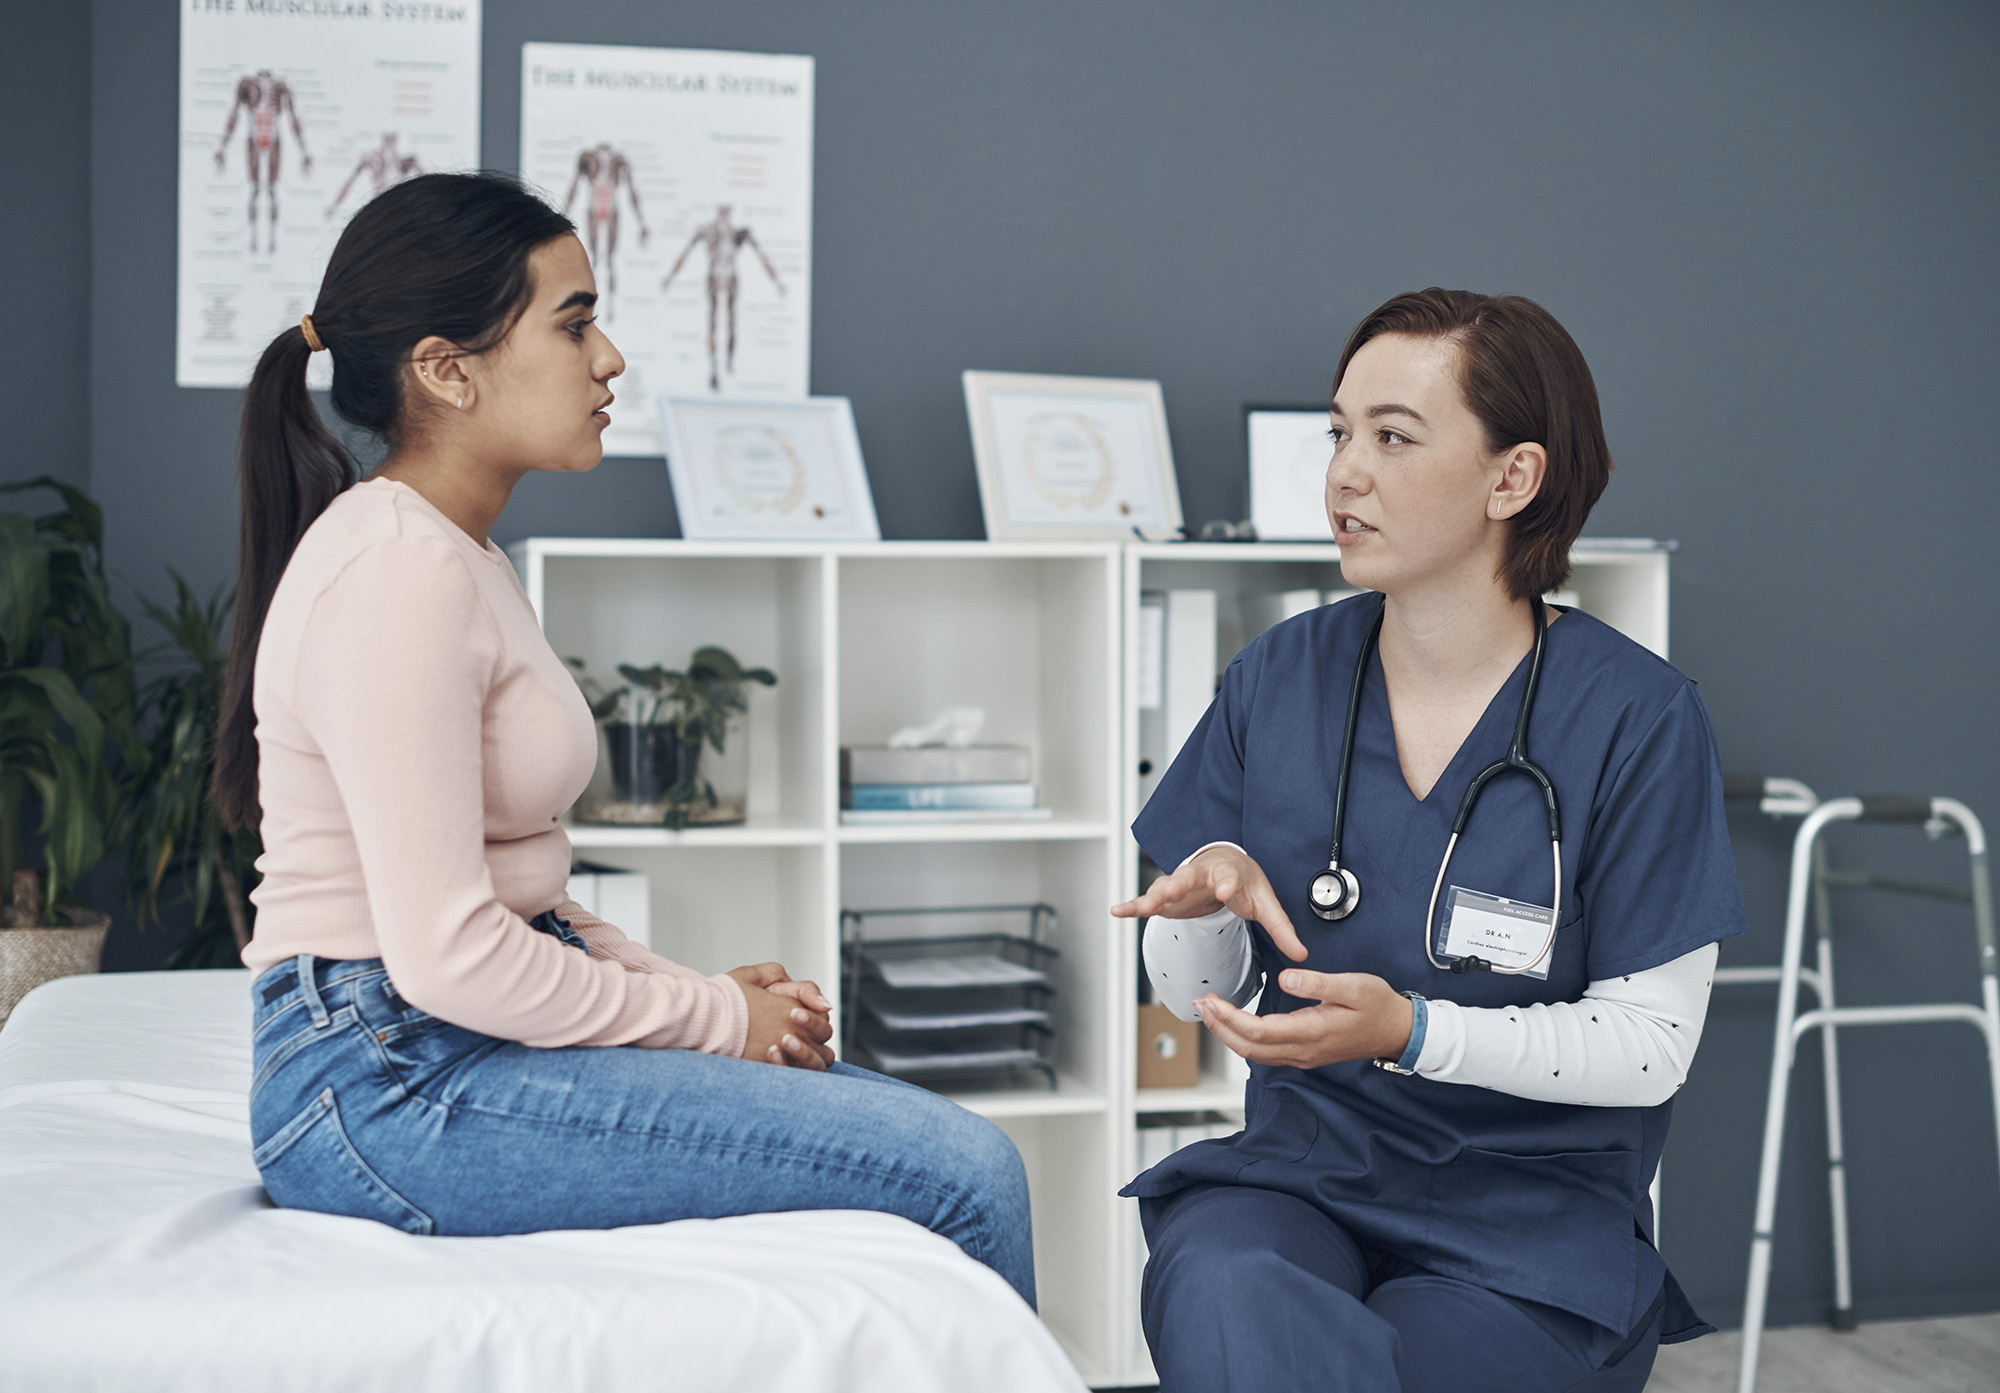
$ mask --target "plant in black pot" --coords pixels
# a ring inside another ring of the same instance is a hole
[[[129,626],[110,600],[102,563],[102,515],[83,492],[46,477],[0,486],[0,495],[44,488],[58,495],[63,507],[40,516],[0,511],[0,897],[0,1022],[27,991],[49,979],[96,970],[109,917],[95,909],[63,904],[64,896],[105,854],[107,829],[121,800],[121,769],[138,769],[146,756],[138,741]],[[31,835],[29,816],[40,811]]]
[[[580,806],[579,816],[588,821],[659,824],[674,828],[742,822],[746,815],[748,686],[770,686],[779,680],[768,668],[745,668],[728,650],[712,645],[696,649],[684,670],[621,664],[617,669],[625,684],[611,689],[593,678],[580,658],[567,659],[603,732],[612,793]]]

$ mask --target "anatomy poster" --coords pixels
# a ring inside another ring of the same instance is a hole
[[[660,395],[800,399],[808,394],[814,63],[810,57],[667,49],[530,43],[523,46],[522,175],[574,219],[592,259],[599,292],[598,321],[628,362],[604,440],[608,454],[661,455],[663,450],[655,400]]]
[[[347,220],[376,193],[419,173],[478,166],[480,0],[181,0],[177,384],[190,387],[241,387],[270,339],[310,310],[328,256]],[[314,384],[331,380],[327,357],[314,357]]]

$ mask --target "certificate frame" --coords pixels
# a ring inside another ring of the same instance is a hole
[[[1152,380],[1058,376],[967,370],[962,376],[986,532],[989,540],[1130,540],[1134,534],[1180,536],[1183,520],[1160,383]]]
[[[1246,403],[1243,408],[1248,458],[1250,517],[1259,540],[1332,542],[1334,533],[1325,512],[1324,473],[1333,449],[1326,437],[1329,417],[1327,407]]]
[[[881,535],[848,397],[773,399],[694,397],[663,393],[657,398],[668,473],[684,538],[695,540],[799,540],[876,541]]]

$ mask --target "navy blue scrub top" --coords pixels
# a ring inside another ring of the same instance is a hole
[[[1424,915],[1455,812],[1473,775],[1505,755],[1528,669],[1524,657],[1425,800],[1414,797],[1401,772],[1381,666],[1371,659],[1356,730],[1342,858],[1363,885],[1358,909],[1344,921],[1322,922],[1307,909],[1307,883],[1326,863],[1346,702],[1356,657],[1381,600],[1371,593],[1294,618],[1262,634],[1229,664],[1216,698],[1132,827],[1157,864],[1171,868],[1209,841],[1240,843],[1266,872],[1316,971],[1375,973],[1395,988],[1481,1008],[1578,1001],[1589,983],[1656,967],[1746,927],[1727,837],[1715,737],[1692,680],[1615,630],[1579,610],[1552,622],[1526,745],[1557,787],[1562,827],[1563,909],[1548,977],[1437,971],[1423,952]],[[1313,1070],[1253,1065],[1243,1134],[1184,1149],[1131,1182],[1126,1196],[1155,1197],[1200,1182],[1249,1185],[1293,1194],[1315,1205],[1365,1242],[1437,1272],[1569,1311],[1619,1333],[1631,1329],[1666,1285],[1666,1339],[1704,1331],[1654,1247],[1648,1185],[1661,1153],[1672,1107],[1594,1107],[1534,1101],[1488,1089],[1391,1074],[1362,1059]],[[1540,790],[1527,776],[1509,772],[1489,781],[1456,850],[1437,914],[1442,926],[1450,885],[1546,906],[1552,903],[1552,860]],[[1275,974],[1291,964],[1258,928],[1252,931],[1267,978],[1260,1015],[1312,1005],[1280,991]]]

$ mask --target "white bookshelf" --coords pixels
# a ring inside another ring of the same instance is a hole
[[[1205,1038],[1202,1083],[1191,1089],[1136,1090],[1135,926],[1106,912],[1136,887],[1138,849],[1126,830],[1139,808],[1136,612],[1142,591],[1201,587],[1218,593],[1218,667],[1247,642],[1242,596],[1340,584],[1338,548],[1317,544],[772,544],[533,538],[510,551],[553,646],[607,679],[620,662],[681,664],[697,645],[716,642],[780,675],[775,689],[751,689],[748,817],[742,826],[679,830],[570,824],[579,857],[648,873],[653,948],[709,972],[772,958],[817,981],[839,1002],[840,909],[1048,900],[1060,911],[1057,1085],[952,1095],[1003,1127],[1021,1150],[1030,1177],[1043,1317],[1093,1386],[1143,1384],[1154,1378],[1138,1328],[1139,1239],[1135,1206],[1115,1193],[1137,1171],[1137,1126],[1152,1113],[1242,1110],[1242,1067]],[[874,743],[953,704],[986,708],[984,740],[1032,747],[1047,822],[842,826],[837,815],[839,746]],[[1584,608],[1665,655],[1668,548],[1653,543],[1579,543],[1573,583]]]
[[[713,544],[679,541],[528,539],[511,553],[553,647],[609,681],[619,663],[681,665],[696,646],[715,642],[779,675],[777,687],[750,689],[748,818],[741,826],[671,830],[571,823],[567,830],[580,857],[649,874],[653,948],[708,972],[772,958],[819,982],[840,1007],[840,910],[1045,900],[1059,910],[1056,1083],[952,1095],[1008,1132],[1027,1163],[1037,1238],[1037,1276],[1044,1318],[1092,1384],[1118,1383],[1125,1353],[1116,1321],[1125,1271],[1117,1256],[1132,1050],[1118,1032],[1132,987],[1107,910],[1124,881],[1121,699],[1123,556],[1115,545],[922,543],[848,545]],[[838,751],[842,744],[872,744],[949,706],[980,706],[989,713],[981,740],[1033,748],[1046,822],[842,826],[838,814]]]

